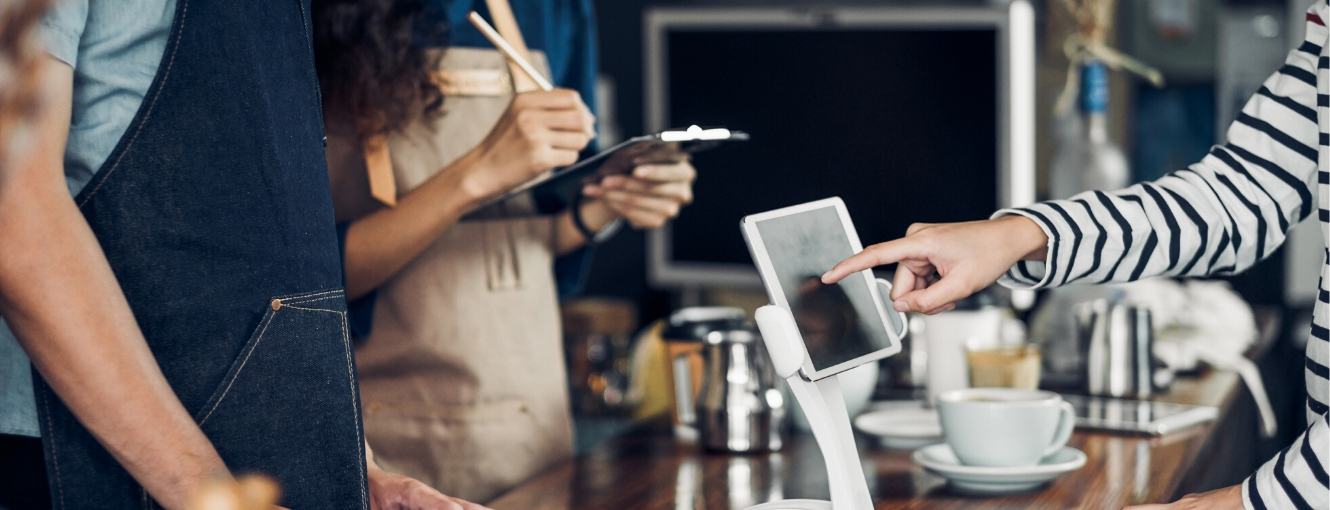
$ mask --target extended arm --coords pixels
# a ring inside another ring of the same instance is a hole
[[[871,247],[837,265],[822,278],[829,283],[861,269],[899,261],[892,297],[895,310],[935,313],[954,307],[954,302],[1002,278],[1004,284],[1017,287],[1042,287],[1077,282],[1127,281],[1154,275],[1186,276],[1233,273],[1247,268],[1264,258],[1283,242],[1288,229],[1316,210],[1315,184],[1327,174],[1317,171],[1318,150],[1323,145],[1317,123],[1317,75],[1327,31],[1323,21],[1330,9],[1318,2],[1308,14],[1306,40],[1252,98],[1229,130],[1227,144],[1216,148],[1200,162],[1157,181],[1114,192],[1091,191],[1072,198],[999,212],[994,220],[948,225],[915,225],[904,238]],[[1173,508],[1207,507],[1254,508],[1325,508],[1330,502],[1330,457],[1324,405],[1308,404],[1319,415],[1289,449],[1269,461],[1242,485],[1178,501]],[[1325,357],[1315,342],[1308,347],[1308,370]],[[1316,343],[1324,337],[1313,328]]]
[[[0,310],[38,371],[82,423],[160,504],[168,508],[182,508],[190,491],[211,477],[228,476],[224,463],[172,391],[156,363],[94,235],[71,198],[63,174],[63,153],[69,125],[72,88],[72,68],[50,57],[42,66],[45,108],[39,125],[38,146],[22,159],[0,167],[0,251]]]
[[[1217,147],[1199,162],[1163,178],[1116,191],[1087,191],[1068,200],[1056,200],[998,212],[991,221],[946,225],[915,225],[905,238],[874,246],[838,265],[828,277],[838,279],[850,271],[900,261],[910,271],[898,271],[893,298],[901,309],[932,312],[992,283],[999,277],[1008,286],[1036,288],[1080,282],[1128,281],[1155,275],[1186,276],[1233,273],[1246,269],[1270,254],[1283,242],[1288,229],[1314,212],[1318,141],[1316,80],[1317,62],[1326,33],[1325,27],[1308,23],[1307,42],[1291,52],[1284,66],[1267,80],[1229,129],[1227,144]]]
[[[1050,239],[1047,260],[1016,266],[1003,282],[1012,286],[1039,287],[1079,282],[1129,281],[1154,275],[1195,276],[1238,273],[1269,256],[1284,242],[1287,231],[1316,211],[1318,137],[1316,76],[1320,44],[1326,40],[1325,27],[1309,23],[1307,42],[1290,53],[1285,63],[1248,102],[1228,131],[1227,143],[1216,147],[1198,163],[1157,180],[1114,192],[1091,191],[1072,198],[998,212],[1026,216],[1041,226]]]

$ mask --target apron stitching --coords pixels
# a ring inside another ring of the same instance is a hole
[[[142,131],[152,113],[156,103],[165,87],[166,82],[169,76],[175,57],[180,45],[179,39],[184,27],[188,6],[188,0],[183,0],[179,18],[180,23],[172,37],[172,45],[171,55],[165,66],[161,80],[156,89],[152,99],[139,122],[133,134],[115,160],[100,177],[96,185],[84,195],[83,199],[77,206],[81,208],[86,205],[108,179],[111,173],[117,168],[119,163]]]
[[[286,299],[279,299],[283,306],[314,303],[336,299],[342,297],[339,295],[331,295],[314,298]]]
[[[46,417],[48,432],[43,439],[50,442],[50,446],[51,458],[55,473],[54,479],[59,501],[59,507],[63,509],[65,506],[62,480],[59,467],[57,448],[55,442],[55,435],[51,417],[49,402],[49,394],[52,390],[48,387],[42,393],[42,402],[46,412]]]
[[[365,484],[365,464],[363,460],[365,456],[365,441],[360,428],[362,421],[358,398],[353,398],[352,407],[357,426],[357,443],[362,461],[359,465],[360,469],[362,508],[369,508]],[[341,318],[342,326],[342,335],[348,370],[348,377],[354,396],[357,385],[356,383],[348,332],[346,312],[337,312]]]
[[[236,370],[235,374],[228,383],[226,388],[213,405],[199,422],[201,428],[224,400],[230,389],[238,378],[240,373],[250,357],[257,348],[276,315],[276,312],[273,313],[267,316],[262,329],[255,340],[254,344],[246,354],[240,365]]]
[[[319,292],[311,294],[303,294],[279,298],[282,299],[284,303],[291,299],[294,302],[299,302],[318,297],[341,293],[343,291],[339,289],[340,290],[334,290]]]
[[[311,308],[296,306],[283,302],[283,308],[290,308],[299,310],[310,311],[333,313],[342,313],[342,310],[331,309],[315,308]]]

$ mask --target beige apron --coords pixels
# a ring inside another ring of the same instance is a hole
[[[552,253],[554,230],[553,217],[529,215],[520,202],[505,204],[508,218],[459,222],[379,289],[372,334],[357,349],[366,436],[383,468],[415,477],[448,495],[480,502],[487,501],[571,455],[572,436]],[[445,100],[443,116],[433,122],[417,122],[388,140],[397,189],[409,191],[477,145],[493,127],[511,100],[511,83],[505,59],[495,50],[452,48],[446,51],[439,68],[458,82]],[[549,75],[543,54],[535,53],[532,64]],[[494,96],[496,78],[507,86]]]

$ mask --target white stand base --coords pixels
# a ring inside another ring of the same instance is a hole
[[[866,479],[858,453],[838,377],[834,376],[817,381],[804,380],[798,369],[805,355],[802,338],[789,311],[774,305],[767,305],[757,310],[756,319],[778,375],[785,378],[809,422],[827,466],[831,501],[792,500],[764,503],[749,510],[871,510],[873,506]]]
[[[832,502],[821,500],[792,499],[790,500],[774,501],[750,507],[746,510],[833,510]]]

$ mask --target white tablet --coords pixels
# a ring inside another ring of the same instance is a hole
[[[820,276],[840,262],[863,249],[842,199],[834,197],[744,217],[741,223],[743,233],[772,304],[788,309],[794,317],[804,341],[805,357],[801,373],[808,380],[818,380],[897,353],[907,324],[904,315],[884,306],[878,283],[870,269],[853,274],[833,285],[821,284]]]

